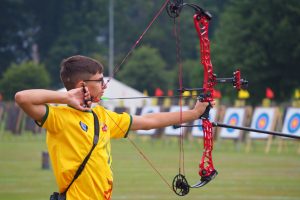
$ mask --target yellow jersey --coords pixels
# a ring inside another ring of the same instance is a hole
[[[47,129],[47,140],[46,140],[51,161],[56,180],[60,193],[64,192],[72,180],[78,168],[90,150],[93,144],[94,130],[94,120],[92,112],[86,112],[80,111],[68,106],[56,106],[46,105],[46,113],[42,121],[39,125]],[[131,125],[132,118],[129,114],[125,113],[120,114],[107,110],[101,106],[97,106],[92,110],[98,115],[100,130],[98,143],[80,176],[72,184],[67,193],[67,200],[107,200],[111,198],[113,183],[113,177],[111,167],[112,160],[110,138],[126,138]]]

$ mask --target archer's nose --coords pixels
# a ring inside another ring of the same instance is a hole
[[[105,90],[107,87],[107,83],[106,83],[102,85],[102,90]]]

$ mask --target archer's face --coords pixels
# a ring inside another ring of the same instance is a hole
[[[85,83],[89,90],[90,94],[92,98],[92,102],[99,102],[101,98],[103,95],[105,88],[106,90],[106,85],[104,83],[103,74],[97,73],[89,78],[88,80],[84,80]]]

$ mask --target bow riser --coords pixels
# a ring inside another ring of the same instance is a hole
[[[209,22],[210,18],[205,15],[201,12],[202,13],[196,13],[193,18],[194,20],[194,25],[197,32],[200,44],[200,53],[201,63],[204,69],[203,87],[204,91],[200,99],[203,102],[207,102],[211,103],[213,100],[213,89],[216,84],[216,77],[213,72],[213,66],[211,61],[210,52],[210,42],[208,36]],[[191,187],[201,187],[205,185],[217,175],[217,171],[214,168],[212,159],[213,141],[213,135],[212,124],[209,120],[209,114],[210,108],[209,106],[204,115],[201,116],[203,133],[204,135],[203,140],[203,144],[204,148],[203,153],[199,167],[199,174],[201,177],[201,181],[193,186]]]

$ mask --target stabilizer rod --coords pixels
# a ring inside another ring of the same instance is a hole
[[[246,127],[234,126],[220,123],[214,122],[211,124],[215,127],[218,127],[229,128],[242,130],[247,131],[257,132],[266,134],[279,136],[283,137],[287,137],[296,139],[300,139],[300,136],[294,135],[285,134],[280,132],[270,131],[268,131],[256,129]]]

